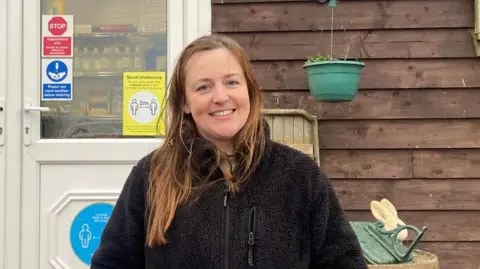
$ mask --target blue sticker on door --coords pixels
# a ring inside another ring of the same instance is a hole
[[[106,203],[97,203],[88,206],[81,211],[75,218],[70,229],[70,241],[73,251],[78,258],[87,265],[91,265],[91,259],[99,244],[101,235],[113,211],[113,205]]]
[[[41,100],[56,101],[64,101],[73,100],[73,79],[72,68],[73,66],[72,59],[42,59],[42,85]]]

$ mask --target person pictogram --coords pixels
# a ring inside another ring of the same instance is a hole
[[[158,104],[155,99],[152,99],[150,105],[149,103],[151,114],[154,115],[155,115],[158,107]]]
[[[130,105],[130,109],[131,109],[133,115],[136,115],[139,106],[136,99],[133,99]]]
[[[79,233],[79,240],[80,238],[82,248],[88,248],[89,246],[90,241],[92,238],[92,234],[90,230],[89,231],[89,226],[88,224],[84,224],[82,225],[82,229]]]

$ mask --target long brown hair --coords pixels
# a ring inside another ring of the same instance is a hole
[[[186,69],[187,61],[197,52],[222,48],[228,49],[236,58],[242,67],[247,83],[251,109],[246,124],[236,135],[233,140],[235,152],[235,168],[232,172],[221,165],[222,160],[227,159],[226,155],[215,149],[216,161],[211,163],[210,171],[220,169],[227,184],[229,191],[234,192],[249,178],[262,159],[265,146],[265,137],[261,113],[261,93],[246,54],[241,46],[234,40],[226,36],[213,34],[201,37],[189,44],[182,52],[173,71],[169,85],[165,108],[169,113],[169,123],[166,131],[164,143],[153,153],[147,193],[147,210],[148,218],[146,243],[149,247],[165,245],[167,243],[166,232],[172,223],[177,207],[189,199],[193,190],[192,182],[195,178],[205,176],[198,173],[200,165],[194,155],[194,138],[198,136],[195,123],[190,115],[183,113],[182,107],[186,101],[185,93]]]

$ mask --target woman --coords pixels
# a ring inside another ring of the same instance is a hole
[[[171,120],[162,146],[139,162],[128,177],[111,217],[103,233],[99,247],[91,260],[91,269],[150,268],[303,268],[367,269],[359,244],[344,214],[327,177],[308,155],[269,140],[269,127],[261,117],[261,93],[246,55],[240,46],[230,38],[217,35],[200,37],[184,49],[172,74],[167,105]]]

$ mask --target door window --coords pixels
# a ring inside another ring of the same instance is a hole
[[[42,0],[42,24],[42,32],[41,103],[42,107],[48,107],[49,111],[41,113],[41,139],[158,137],[162,136],[164,131],[160,113],[163,103],[166,85],[167,72],[167,0]],[[67,22],[67,29],[73,29],[71,50],[74,56],[68,57],[69,49],[68,30],[64,30],[61,22]],[[73,19],[73,26],[68,23]]]

